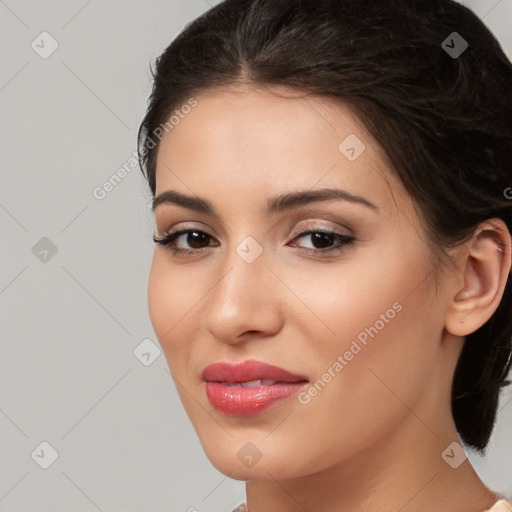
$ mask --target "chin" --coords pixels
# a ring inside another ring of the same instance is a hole
[[[302,468],[302,464],[309,466],[304,461],[304,457],[300,456],[300,464],[298,457],[294,457],[277,447],[274,451],[271,445],[261,450],[259,455],[249,437],[237,440],[230,438],[223,444],[212,440],[212,444],[202,443],[203,449],[210,463],[219,471],[232,479],[243,481],[252,480],[271,481],[275,479],[284,480],[303,476],[310,473],[311,468]],[[253,459],[249,458],[252,453]]]

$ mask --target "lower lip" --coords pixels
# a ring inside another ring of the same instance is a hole
[[[259,414],[285,399],[296,394],[308,384],[308,382],[292,383],[286,383],[245,388],[243,387],[232,387],[216,382],[205,382],[206,394],[211,404],[219,411],[229,416],[246,417],[254,416]]]

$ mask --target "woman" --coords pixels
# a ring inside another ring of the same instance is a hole
[[[231,478],[246,481],[246,504],[237,509],[252,512],[322,511],[474,512],[512,510],[510,502],[483,483],[471,465],[459,440],[483,453],[493,430],[500,389],[506,385],[512,350],[512,291],[511,278],[512,184],[512,67],[493,35],[470,10],[450,0],[225,0],[189,25],[158,58],[148,110],[139,130],[140,162],[152,192],[156,244],[149,277],[148,300],[150,317],[187,413],[213,466]]]

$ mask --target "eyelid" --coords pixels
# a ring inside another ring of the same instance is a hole
[[[194,230],[203,232],[213,237],[209,232],[208,228],[202,227],[201,223],[193,222],[185,222],[183,223],[178,223],[169,228],[164,229],[160,231],[160,230],[156,229],[157,236],[163,237],[164,236],[186,230]]]
[[[306,229],[317,228],[326,230],[335,231],[341,228],[346,230],[349,232],[346,234],[353,234],[353,230],[349,226],[342,223],[339,220],[336,222],[337,226],[332,226],[334,221],[329,219],[325,219],[321,217],[313,219],[309,219],[296,223],[300,225],[302,224],[306,224]],[[300,227],[296,229],[304,232],[304,228]],[[330,224],[328,225],[324,224],[328,221]],[[319,222],[324,221],[321,223]]]
[[[348,232],[339,232],[339,228],[317,224],[321,220],[325,220],[327,219],[309,219],[303,222],[309,223],[304,227],[300,226],[300,221],[298,226],[290,235],[294,239],[299,235],[312,230],[323,230],[347,236],[354,236],[354,231],[347,226],[342,224],[341,226]],[[210,233],[208,229],[201,226],[201,223],[193,222],[185,222],[183,223],[179,223],[171,228],[165,229],[160,232],[157,229],[157,236],[161,237],[182,231],[189,230],[196,230],[201,231],[215,239],[216,237]]]

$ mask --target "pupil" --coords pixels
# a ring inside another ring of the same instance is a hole
[[[194,245],[195,244],[200,244],[201,242],[201,237],[204,240],[208,235],[204,233],[193,232],[190,232],[187,238],[187,242],[191,247],[196,248],[202,248]],[[194,235],[194,238],[191,237]]]
[[[311,235],[313,238],[313,245],[317,248],[322,248],[332,244],[333,240],[332,239],[334,235],[325,233],[314,233]],[[321,241],[323,237],[324,240],[327,239],[327,244],[326,244],[322,247],[318,247],[316,246],[316,242],[320,241],[320,245],[322,245]]]

